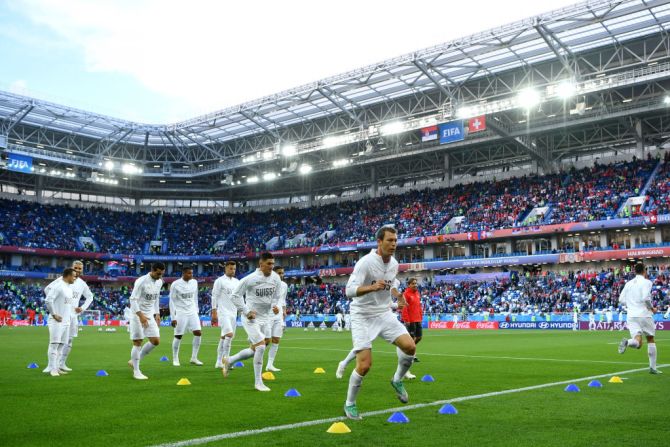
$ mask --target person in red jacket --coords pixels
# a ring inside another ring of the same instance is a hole
[[[28,308],[27,313],[28,326],[29,324],[31,326],[35,324],[35,319],[36,313],[34,309],[30,308]]]
[[[423,317],[422,310],[421,299],[416,278],[408,278],[408,286],[403,293],[403,296],[407,302],[406,306],[402,308],[401,315],[403,321],[410,335],[414,340],[417,345],[422,338],[422,323]],[[414,379],[416,376],[409,371],[405,375],[405,379]]]

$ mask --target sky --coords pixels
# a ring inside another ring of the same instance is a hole
[[[293,1],[125,0],[0,0],[0,89],[141,123],[168,124],[242,103],[394,57],[574,4],[575,0],[530,0],[458,2],[419,0],[410,3],[385,0]]]

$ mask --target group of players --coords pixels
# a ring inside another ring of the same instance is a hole
[[[397,368],[390,381],[391,388],[401,402],[408,403],[409,397],[402,380],[414,376],[408,371],[415,360],[416,345],[421,339],[420,299],[415,278],[410,280],[404,294],[399,291],[398,263],[394,257],[397,243],[397,233],[393,227],[385,226],[376,233],[377,247],[357,262],[346,286],[346,296],[352,300],[350,306],[353,349],[338,366],[336,376],[342,378],[347,364],[356,358],[356,366],[350,376],[344,408],[345,415],[351,419],[362,419],[356,403],[359,391],[372,363],[372,342],[379,337],[396,346]],[[226,378],[235,362],[253,357],[255,390],[266,392],[271,390],[263,383],[262,373],[265,350],[269,348],[267,371],[279,371],[274,362],[284,328],[287,286],[283,279],[284,270],[275,264],[272,253],[261,253],[258,268],[241,280],[235,279],[236,265],[232,260],[225,263],[225,275],[215,281],[212,294],[212,323],[221,325],[221,335],[217,349],[216,365]],[[55,376],[71,371],[65,362],[72,346],[72,339],[77,336],[77,314],[89,306],[94,297],[80,276],[83,265],[77,261],[45,289],[49,320],[49,365],[45,371]],[[130,364],[134,379],[147,380],[140,369],[141,360],[159,344],[159,300],[165,266],[155,262],[150,272],[136,280],[130,298],[131,311],[129,329],[132,346]],[[636,278],[627,283],[621,294],[621,301],[628,307],[630,338],[621,342],[618,352],[623,353],[628,348],[641,348],[643,335],[647,337],[650,373],[657,374],[655,332],[650,295],[651,283],[645,276],[644,266],[639,263],[636,267]],[[174,366],[179,366],[179,351],[182,337],[189,329],[194,335],[191,364],[202,365],[198,357],[201,335],[201,327],[198,312],[198,287],[191,268],[182,269],[182,277],[171,284],[170,291],[170,312],[174,335],[172,347]],[[235,334],[239,313],[250,346],[230,357],[231,344]],[[404,313],[404,325],[393,312],[394,306]],[[82,296],[86,299],[83,306],[78,306]]]

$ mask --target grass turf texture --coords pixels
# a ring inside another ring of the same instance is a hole
[[[334,379],[335,368],[351,347],[350,333],[318,332],[289,329],[282,341],[275,365],[283,369],[275,375],[277,380],[266,383],[273,391],[261,394],[253,389],[252,358],[225,379],[214,367],[219,330],[205,328],[200,355],[204,367],[190,366],[191,335],[185,335],[181,347],[181,368],[158,360],[164,355],[171,357],[172,329],[162,328],[162,344],[142,361],[142,370],[151,380],[135,382],[126,363],[130,354],[130,343],[123,327],[115,333],[98,332],[96,328],[84,328],[77,339],[67,364],[75,370],[67,376],[53,378],[40,371],[46,366],[47,332],[46,328],[0,328],[0,387],[4,399],[0,409],[4,445],[109,445],[144,446],[340,416],[353,363],[342,380]],[[455,403],[458,415],[438,415],[439,405],[405,411],[409,424],[386,423],[391,412],[357,421],[344,420],[353,432],[342,436],[325,433],[331,423],[217,441],[205,445],[289,445],[298,442],[322,446],[359,445],[375,446],[408,445],[667,445],[666,423],[670,414],[667,398],[670,387],[670,368],[664,368],[665,375],[653,376],[646,371],[626,374],[623,384],[610,384],[603,377],[601,390],[587,387],[588,381],[577,382],[581,393],[564,393],[564,385]],[[422,361],[411,368],[418,379],[406,382],[411,405],[647,367],[646,347],[617,355],[616,346],[624,332],[522,331],[461,331],[427,331],[417,351]],[[361,412],[402,407],[388,382],[397,365],[394,347],[376,340],[373,350],[373,368],[364,381],[357,403]],[[658,335],[659,365],[670,357],[670,339],[662,331]],[[245,346],[243,329],[233,345],[233,353]],[[299,390],[301,397],[287,398],[283,395],[290,387]],[[424,374],[430,374],[437,380],[432,384],[419,381]],[[181,377],[189,378],[191,386],[176,386]],[[108,377],[95,376],[100,368],[110,373]],[[313,374],[316,367],[324,367],[327,374]],[[39,363],[39,369],[26,369],[30,362]]]

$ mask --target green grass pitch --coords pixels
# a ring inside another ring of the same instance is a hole
[[[134,381],[127,365],[131,347],[124,327],[111,334],[87,326],[76,340],[68,364],[74,371],[66,376],[53,378],[41,372],[45,365],[48,336],[46,328],[4,328],[0,328],[1,445],[126,446],[148,446],[341,416],[352,364],[342,380],[334,379],[335,368],[351,347],[350,332],[287,330],[276,360],[276,380],[265,382],[273,391],[264,394],[254,390],[251,359],[225,379],[213,368],[219,329],[206,328],[200,353],[204,367],[189,366],[191,335],[185,335],[181,348],[181,368],[159,360],[162,355],[171,357],[172,328],[161,328],[162,344],[141,363],[149,381]],[[670,395],[670,368],[660,367],[666,374],[655,376],[645,371],[623,374],[624,384],[610,384],[603,377],[603,389],[588,388],[585,380],[575,382],[582,390],[578,393],[564,392],[565,384],[456,402],[457,415],[438,415],[439,404],[405,411],[409,424],[387,423],[390,412],[346,423],[353,432],[339,435],[325,433],[330,423],[238,437],[204,444],[214,446],[265,446],[283,445],[338,446],[543,445],[610,445],[649,446],[669,444]],[[646,347],[617,355],[616,346],[624,332],[522,331],[433,331],[427,331],[417,350],[421,361],[411,368],[418,379],[406,382],[412,405],[648,367]],[[361,413],[401,407],[388,382],[396,366],[395,347],[376,340],[373,351],[373,367],[363,383],[358,402]],[[670,334],[658,333],[659,366],[670,359]],[[240,329],[232,351],[243,348],[244,331]],[[295,398],[283,397],[288,388],[296,388],[303,396]],[[419,381],[426,373],[436,378],[432,384]],[[189,378],[192,386],[176,386],[181,377]],[[95,376],[100,368],[110,373],[108,377]],[[313,374],[316,367],[323,367],[327,374]],[[39,369],[26,369],[30,362],[39,363]]]

